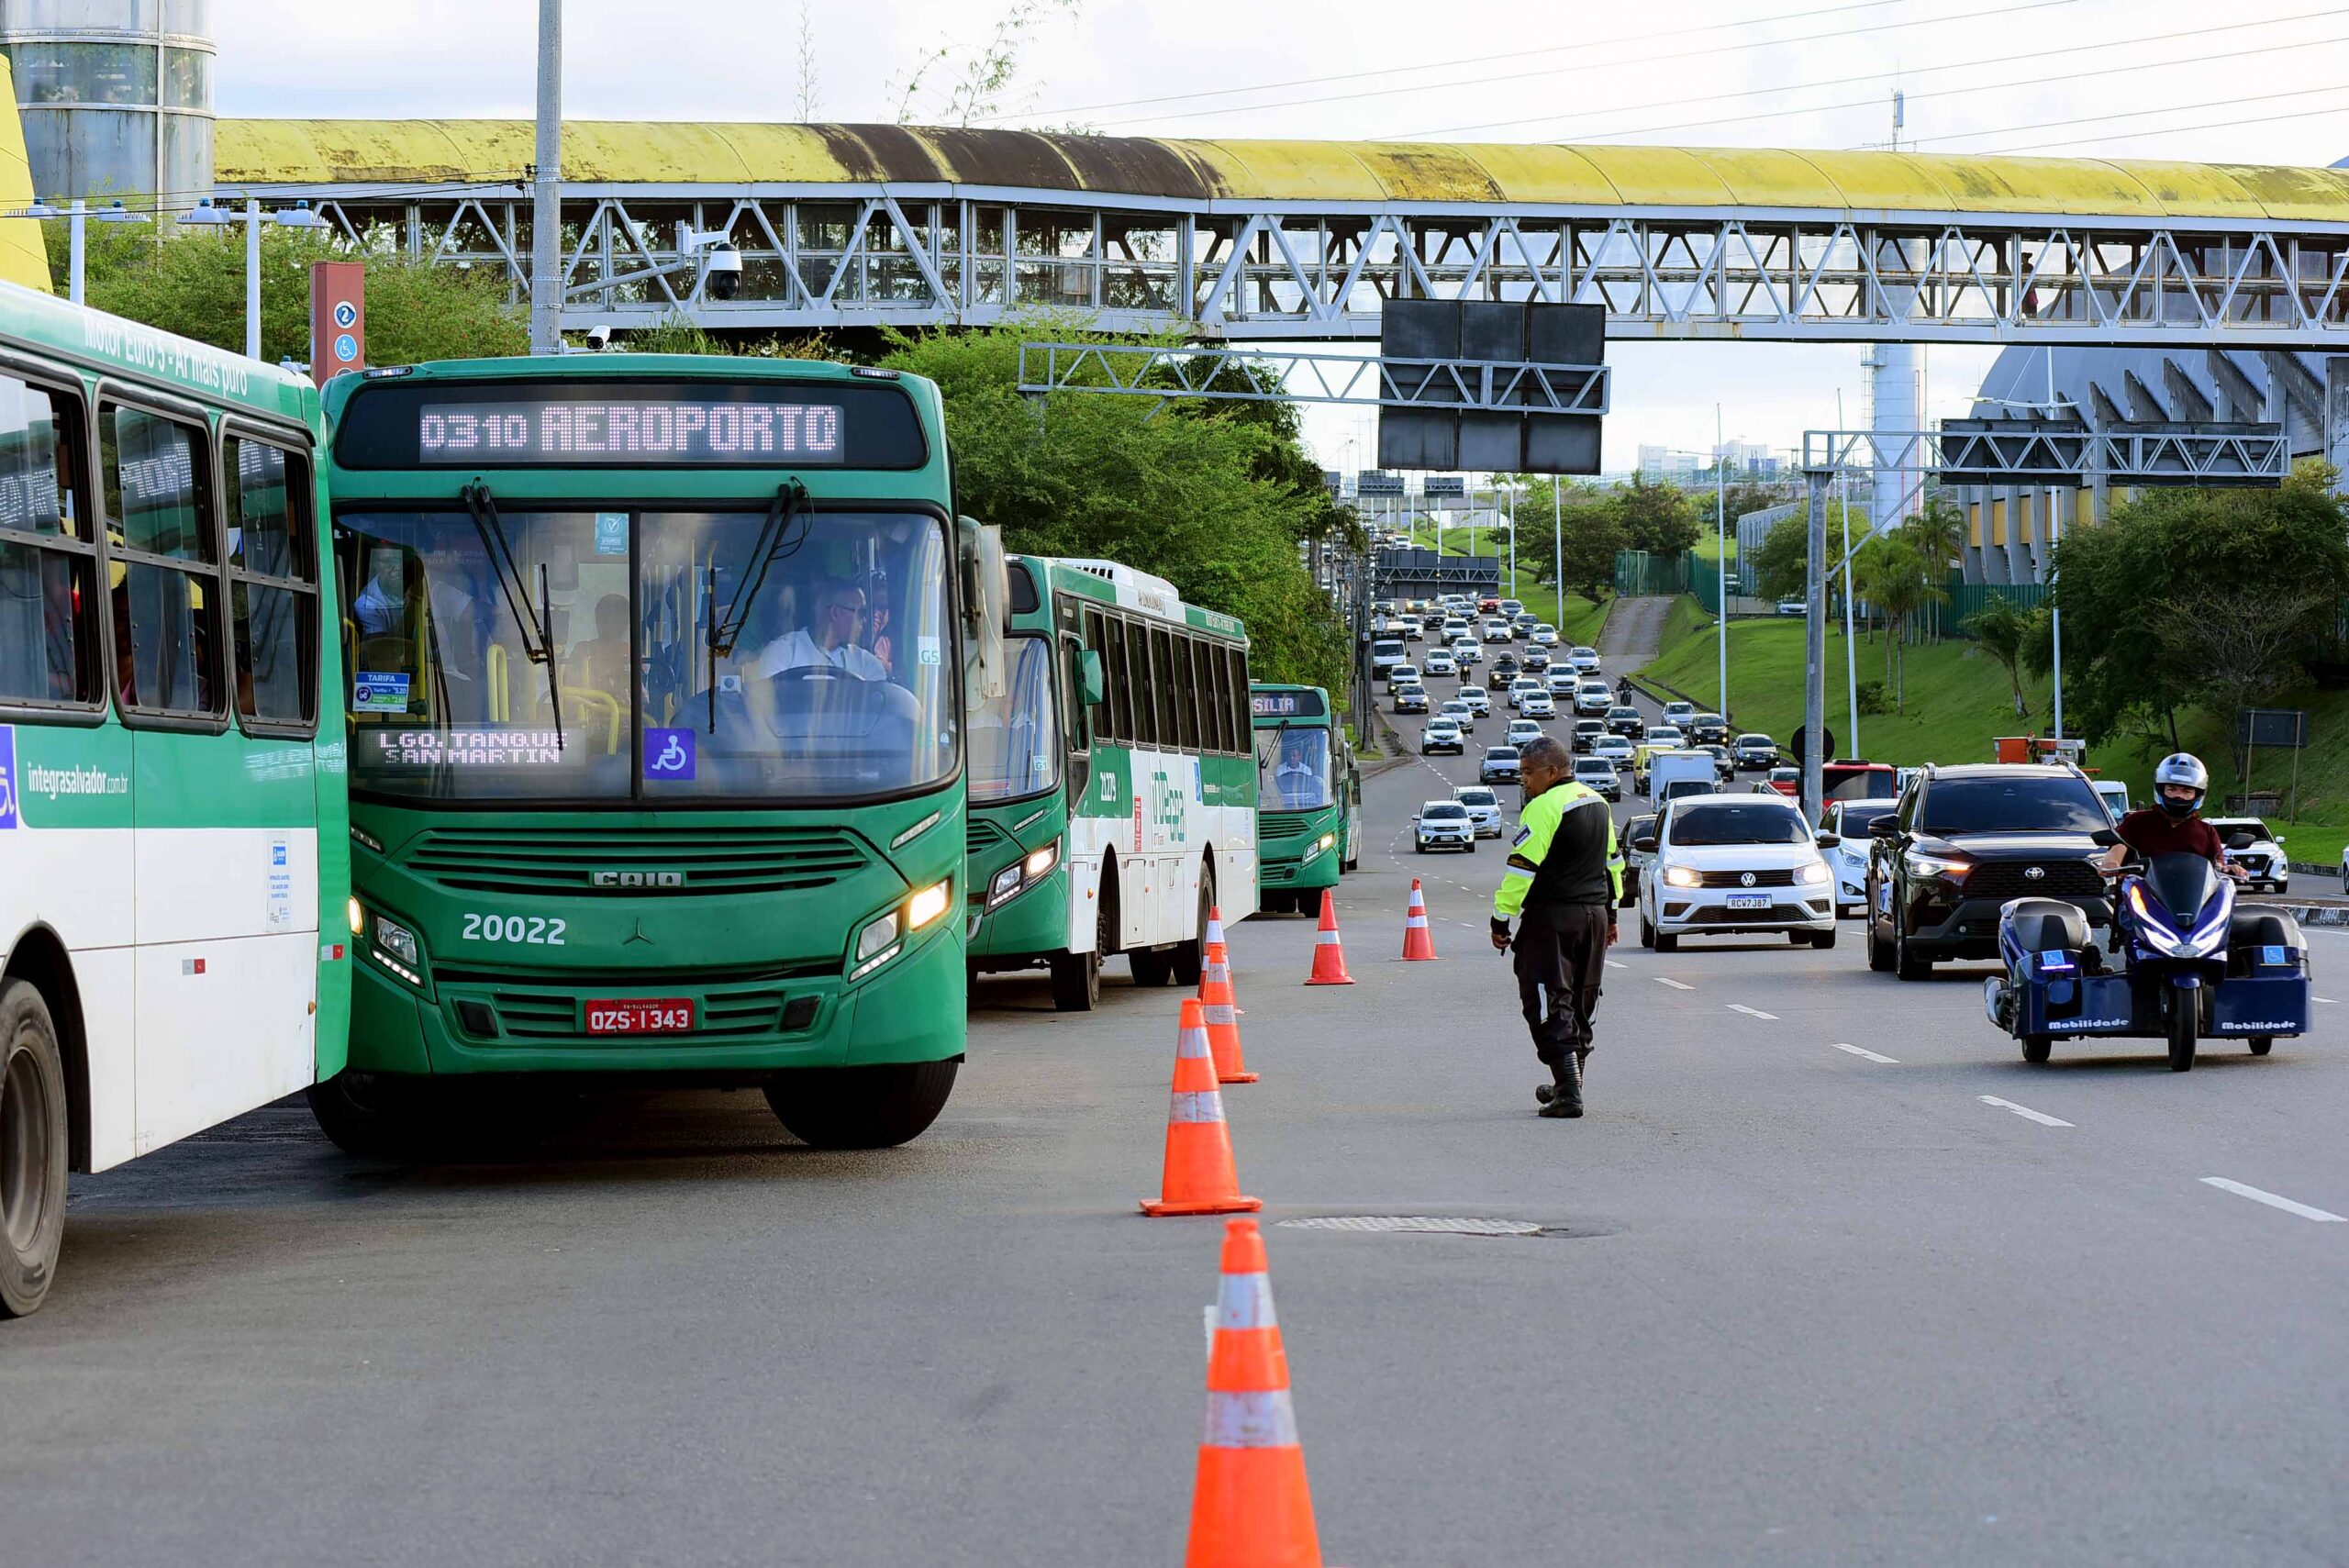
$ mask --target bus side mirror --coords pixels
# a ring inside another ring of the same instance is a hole
[[[1078,662],[1079,695],[1085,706],[1099,705],[1105,700],[1106,689],[1104,668],[1100,654],[1097,651],[1085,650],[1080,652]]]

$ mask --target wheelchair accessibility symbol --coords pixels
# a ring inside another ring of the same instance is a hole
[[[644,774],[648,779],[691,781],[695,779],[696,760],[694,730],[685,728],[655,728],[645,730],[643,754]]]
[[[16,767],[14,727],[0,725],[0,829],[13,828],[19,825],[18,808],[13,783]]]

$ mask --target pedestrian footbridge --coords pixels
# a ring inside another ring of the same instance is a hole
[[[682,314],[711,328],[774,329],[981,324],[1032,310],[1078,311],[1108,328],[1152,330],[1184,323],[1203,337],[1292,339],[1375,338],[1383,298],[1414,295],[1605,303],[1614,339],[1951,342],[2301,350],[2349,345],[2349,170],[2189,162],[1657,147],[1166,139],[886,126],[571,122],[563,147],[566,328],[640,324]],[[387,228],[414,253],[526,279],[529,249],[529,121],[222,120],[216,138],[217,194],[309,200],[347,229]],[[742,253],[739,288],[723,300],[680,261],[683,229],[725,232]]]

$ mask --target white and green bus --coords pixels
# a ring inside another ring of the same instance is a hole
[[[1236,618],[1185,603],[1170,583],[1112,562],[1011,557],[1005,695],[971,716],[967,882],[970,963],[978,971],[1049,967],[1057,1007],[1085,1010],[1097,1001],[1102,961],[1122,952],[1139,986],[1197,984],[1208,908],[1219,906],[1228,925],[1255,909],[1257,884],[1256,801],[1245,630]]]
[[[58,1269],[68,1171],[100,1172],[306,1086],[342,1067],[350,979],[345,943],[349,849],[340,717],[320,732],[321,693],[341,685],[320,584],[319,396],[305,378],[20,288],[0,284],[0,1317],[39,1307]]]

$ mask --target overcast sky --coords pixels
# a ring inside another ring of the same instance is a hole
[[[1548,141],[1846,148],[1885,144],[1896,85],[1908,95],[1903,141],[1934,150],[2324,164],[2349,153],[2349,6],[2304,0],[1684,0],[1652,7],[1516,0],[1083,0],[1039,20],[1024,50],[1013,125],[1073,124],[1134,135]],[[567,0],[565,112],[593,118],[790,119],[809,85],[824,119],[893,120],[907,77],[927,55],[977,47],[1012,0],[809,0],[805,15],[817,65],[804,81],[798,0]],[[536,0],[404,0],[330,6],[315,0],[217,0],[219,113],[234,117],[513,117],[531,112]],[[1838,387],[1854,419],[1865,402],[1860,348],[1621,344],[1609,350],[1618,372],[1606,462],[1628,467],[1640,442],[1709,449],[1719,399],[1728,437],[1791,447],[1804,428],[1831,421]],[[1939,348],[1927,356],[1931,414],[1959,412],[1996,350]],[[1327,462],[1366,421],[1328,410],[1310,428]]]

